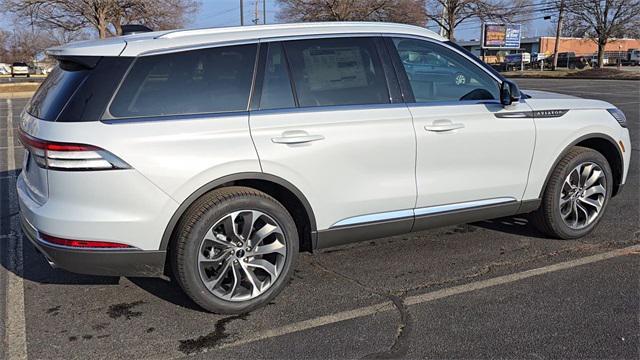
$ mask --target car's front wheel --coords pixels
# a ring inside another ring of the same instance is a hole
[[[532,214],[532,219],[537,228],[547,235],[563,239],[574,239],[584,236],[593,230],[602,217],[611,197],[613,178],[610,166],[605,157],[597,151],[582,147],[575,147],[566,154],[553,171],[542,197],[542,203],[539,209]]]
[[[216,190],[204,195],[189,208],[179,223],[172,250],[172,263],[174,275],[181,287],[195,302],[208,311],[227,314],[245,313],[267,303],[283,289],[291,275],[298,252],[298,235],[294,221],[286,209],[276,200],[263,192],[243,187],[229,187]]]

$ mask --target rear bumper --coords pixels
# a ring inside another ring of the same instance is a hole
[[[152,277],[163,275],[166,252],[157,250],[81,250],[50,244],[39,238],[38,231],[21,215],[21,226],[24,234],[36,248],[40,252],[44,255],[51,266],[64,269],[76,273],[93,275],[112,276]]]

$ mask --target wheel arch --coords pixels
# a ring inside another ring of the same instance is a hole
[[[169,252],[169,245],[180,219],[188,208],[199,198],[210,191],[227,186],[244,186],[265,192],[282,203],[292,216],[298,229],[301,250],[311,251],[315,248],[317,231],[315,217],[312,207],[302,192],[292,184],[282,178],[269,174],[254,172],[245,172],[222,177],[203,185],[185,199],[174,213],[166,227],[161,240],[160,250]]]
[[[624,168],[624,163],[623,156],[616,142],[611,136],[601,133],[592,133],[580,137],[576,139],[564,148],[562,152],[558,155],[548,172],[538,198],[542,198],[545,190],[555,168],[565,155],[574,147],[579,146],[592,149],[602,154],[608,161],[613,174],[613,188],[612,197],[616,195],[620,191]]]

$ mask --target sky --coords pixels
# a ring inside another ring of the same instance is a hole
[[[195,18],[188,22],[184,27],[191,28],[233,26],[240,25],[240,0],[201,0],[201,7]],[[528,19],[535,19],[524,25],[523,37],[550,35],[554,33],[552,20],[543,20],[540,13],[532,13],[528,14],[523,10],[523,18]],[[457,40],[468,40],[480,38],[480,24],[477,22],[466,22],[459,25],[456,31],[456,36]],[[263,0],[244,0],[244,17],[245,25],[250,25],[255,17],[255,7],[256,1],[258,2],[258,17],[261,24],[263,20],[262,7]],[[266,13],[267,23],[273,23],[277,22],[277,14],[279,7],[277,0],[266,0]],[[8,29],[11,23],[6,13],[0,13],[0,27]],[[438,27],[431,21],[427,26],[430,30],[439,31]],[[536,3],[547,1],[548,0],[535,0]]]
[[[199,12],[193,21],[186,25],[188,27],[209,27],[232,26],[240,25],[240,0],[201,0],[201,7]],[[552,21],[538,18],[540,14],[524,14],[526,19],[536,18],[525,25],[525,36],[537,36],[550,35],[553,27]],[[480,24],[476,22],[466,22],[459,25],[456,31],[456,38],[460,40],[480,39]],[[263,0],[248,0],[244,0],[244,13],[245,25],[250,24],[255,17],[255,7],[256,1],[258,2],[259,19],[261,23],[263,19],[262,10],[262,6]],[[278,21],[276,17],[279,6],[277,0],[266,0],[267,23],[274,23]],[[440,30],[432,21],[427,27],[435,31]]]

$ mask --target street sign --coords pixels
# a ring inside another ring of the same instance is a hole
[[[482,48],[487,49],[520,49],[521,31],[521,24],[509,24],[487,23],[483,23],[482,28]]]

